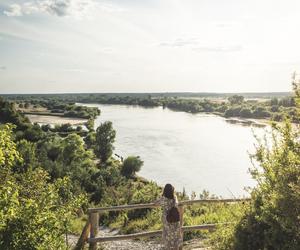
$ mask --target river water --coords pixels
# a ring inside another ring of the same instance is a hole
[[[90,104],[83,104],[88,106],[99,107],[101,111],[101,115],[95,121],[96,128],[103,121],[112,121],[114,128],[117,132],[115,147],[115,153],[124,157],[131,155],[140,156],[144,163],[139,175],[163,185],[169,183],[173,184],[178,191],[185,189],[189,195],[192,190],[199,194],[204,189],[213,194],[227,198],[248,195],[244,188],[255,184],[250,175],[248,170],[251,165],[249,154],[254,152],[254,134],[261,136],[265,129],[228,123],[224,118],[213,115],[178,112],[160,107],[150,108],[145,108],[137,106]]]

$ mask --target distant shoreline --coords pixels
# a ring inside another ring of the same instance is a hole
[[[253,98],[274,97],[278,97],[291,96],[293,92],[289,91],[267,92],[184,92],[186,91],[180,92],[175,91],[173,92],[91,92],[79,93],[81,92],[73,93],[71,92],[67,93],[65,92],[59,93],[12,93],[0,94],[0,96],[7,97],[24,96],[28,97],[29,96],[37,97],[35,96],[55,96],[72,95],[76,96],[94,95],[118,96],[122,97],[123,96],[132,96],[137,97],[141,96],[150,95],[153,97],[159,97],[163,96],[168,97],[176,97],[174,96],[181,97],[228,97],[234,95],[242,95],[246,98],[252,97]]]

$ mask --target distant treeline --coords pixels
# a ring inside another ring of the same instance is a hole
[[[165,92],[133,93],[127,92],[129,93],[73,93],[51,94],[4,94],[0,95],[6,98],[17,100],[27,99],[46,98],[55,98],[58,100],[71,100],[85,98],[91,99],[96,98],[103,96],[108,97],[126,97],[141,98],[145,98],[149,96],[157,98],[170,97],[191,97],[208,98],[213,97],[226,98],[235,95],[240,95],[246,98],[270,98],[275,97],[279,98],[292,95],[292,92],[252,92],[230,93],[225,93],[203,92]]]
[[[201,112],[212,113],[226,117],[268,119],[276,121],[281,121],[288,117],[294,122],[299,122],[296,116],[296,111],[294,97],[289,92],[282,92],[280,93],[246,93],[243,95],[234,94],[202,93],[178,93],[177,97],[175,93],[154,93],[149,94],[141,93],[126,94],[128,93],[108,94],[57,94],[41,95],[37,94],[33,95],[6,95],[5,97],[9,100],[17,102],[29,102],[36,105],[40,105],[46,107],[56,113],[64,112],[65,116],[80,117],[86,118],[88,117],[93,118],[100,112],[91,108],[76,107],[75,102],[84,103],[115,104],[130,105],[137,105],[145,107],[156,107],[161,106],[165,108],[192,113],[199,113]],[[204,98],[192,98],[194,97],[206,97]],[[218,99],[215,97],[221,97]]]
[[[73,102],[62,102],[64,101],[48,98],[38,98],[30,100],[26,98],[23,99],[18,99],[16,103],[20,109],[24,109],[25,114],[26,113],[26,109],[30,108],[32,105],[33,109],[36,109],[42,107],[47,109],[51,114],[57,114],[62,115],[66,117],[72,117],[88,119],[94,119],[97,117],[96,116],[100,115],[100,111],[98,108],[94,107],[79,106],[77,105]]]

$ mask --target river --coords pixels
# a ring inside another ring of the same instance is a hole
[[[145,108],[138,106],[92,104],[83,104],[88,106],[99,107],[101,111],[101,115],[95,121],[96,128],[103,121],[113,121],[113,126],[117,133],[114,152],[124,157],[131,155],[140,156],[144,163],[139,175],[162,185],[169,183],[173,184],[178,191],[185,189],[189,195],[193,190],[198,194],[204,189],[213,194],[227,198],[238,197],[248,195],[244,188],[255,184],[248,171],[251,164],[249,154],[255,151],[254,145],[255,141],[254,134],[263,135],[264,129],[227,123],[225,118],[213,115],[178,112],[160,107],[150,108]]]

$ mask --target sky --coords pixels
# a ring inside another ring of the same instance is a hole
[[[0,93],[25,93],[108,92],[262,92],[291,91],[291,74],[300,69],[300,0],[110,0],[0,0]]]

